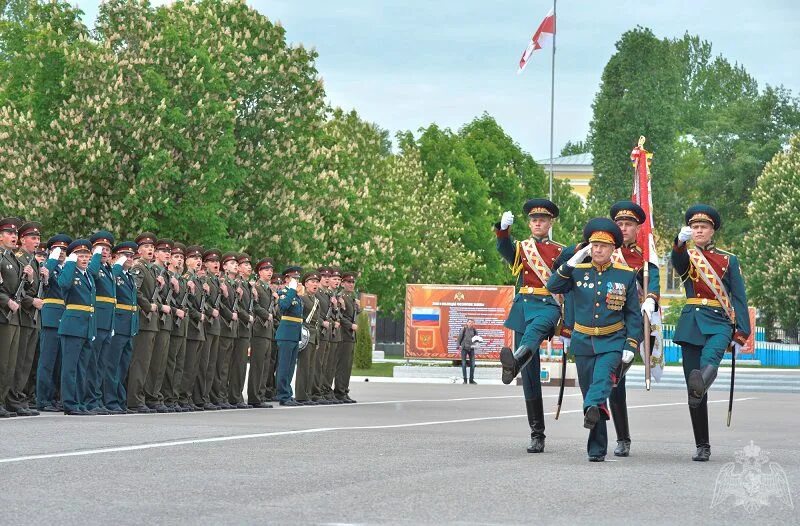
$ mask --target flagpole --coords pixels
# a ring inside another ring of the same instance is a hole
[[[552,202],[553,196],[553,185],[554,169],[553,148],[554,116],[554,86],[555,64],[556,40],[556,26],[557,22],[556,9],[556,4],[557,0],[553,0],[553,34],[552,49],[551,72],[551,88],[550,121],[550,162],[549,185],[549,198]]]

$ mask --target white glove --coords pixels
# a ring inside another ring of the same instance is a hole
[[[78,256],[77,254],[73,252],[66,258],[66,262],[77,262]]]
[[[654,299],[650,297],[647,297],[641,306],[641,312],[646,315],[650,318],[652,318],[654,312],[656,307]]]
[[[622,362],[626,364],[630,363],[634,358],[634,354],[632,351],[628,350],[623,350],[622,355]]]
[[[514,216],[511,211],[507,211],[502,214],[500,224],[500,230],[506,230],[513,224],[514,220]]]
[[[127,261],[127,257],[123,255],[119,257],[115,263],[115,265],[120,265],[118,266],[124,267],[125,262]]]
[[[560,337],[563,343],[564,347],[564,349],[568,349],[570,346],[571,342],[571,338],[562,336]]]
[[[582,262],[591,251],[591,244],[587,244],[585,247],[579,250],[568,260],[567,265],[571,267],[575,267],[578,264]]]
[[[290,289],[297,290],[298,284],[297,280],[293,278],[289,281],[289,282],[287,286]]]
[[[741,344],[734,342],[733,345],[734,348],[733,351],[737,356],[740,352],[741,353],[743,347]]]
[[[678,239],[680,243],[685,243],[692,238],[692,228],[689,226],[684,226],[680,231],[678,235]]]
[[[93,251],[93,255],[100,254],[102,253],[103,249],[102,245],[98,245],[94,247]]]
[[[60,247],[56,247],[51,251],[48,259],[58,260],[60,257],[62,249]]]

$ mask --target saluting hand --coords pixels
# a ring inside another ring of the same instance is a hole
[[[502,214],[500,224],[500,230],[506,230],[513,224],[514,220],[514,216],[511,211],[507,211]]]
[[[680,231],[677,237],[679,242],[683,244],[690,240],[692,237],[692,228],[689,226],[684,226]]]

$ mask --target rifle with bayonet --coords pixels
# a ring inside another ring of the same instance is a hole
[[[166,273],[165,284],[168,288],[167,295],[163,304],[171,307],[174,294],[174,290],[170,281],[170,277],[168,272],[165,267],[162,272],[162,277]],[[162,323],[166,323],[166,318],[167,314],[162,312],[160,316],[160,320]]]
[[[188,300],[189,294],[188,279],[186,282],[184,294],[180,304],[179,309],[183,311],[185,317],[187,314]],[[181,324],[182,319],[176,316],[175,322],[175,326],[179,328]]]

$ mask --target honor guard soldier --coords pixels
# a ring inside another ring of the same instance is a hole
[[[311,399],[313,387],[314,367],[316,360],[317,345],[319,340],[319,328],[321,324],[320,304],[315,295],[319,287],[320,277],[319,273],[314,270],[305,274],[302,278],[302,282],[304,290],[300,298],[303,305],[303,325],[308,332],[308,337],[304,347],[299,348],[295,385],[296,389],[295,397],[298,403],[305,405],[320,405]]]
[[[5,418],[17,416],[16,412],[7,409],[8,397],[12,387],[20,337],[20,310],[22,299],[25,294],[26,283],[22,265],[15,255],[18,238],[18,229],[22,222],[19,218],[9,217],[0,220],[0,418]]]
[[[43,304],[42,300],[44,280],[48,273],[47,269],[42,269],[34,254],[39,245],[42,225],[37,222],[27,222],[20,226],[18,232],[18,242],[20,247],[16,255],[23,269],[26,285],[19,310],[20,332],[17,356],[14,368],[11,388],[7,396],[7,408],[21,416],[35,416],[39,414],[35,406],[29,407],[29,394],[26,390],[39,344],[39,314]]]
[[[580,385],[583,396],[584,426],[590,431],[587,449],[590,462],[604,461],[607,451],[607,437],[606,422],[610,417],[606,404],[624,351],[628,351],[630,358],[642,339],[642,323],[637,285],[637,272],[631,268],[611,261],[613,250],[622,246],[623,238],[621,229],[608,218],[594,218],[586,224],[583,235],[586,246],[580,249],[549,278],[546,288],[554,293],[572,293],[574,321],[570,350],[575,357]],[[589,263],[580,263],[590,253],[593,260]]]
[[[649,317],[652,325],[656,325],[653,318],[654,314],[658,309],[658,303],[660,299],[660,286],[658,266],[648,262],[648,291],[643,290],[644,277],[643,268],[645,263],[642,248],[636,245],[640,227],[647,219],[645,211],[638,205],[630,201],[620,201],[611,206],[610,215],[623,234],[623,245],[612,253],[612,261],[633,268],[637,273],[637,288],[641,304],[642,314]],[[614,452],[615,456],[625,457],[629,456],[631,442],[626,400],[625,373],[633,362],[632,355],[630,360],[623,363],[620,371],[617,375],[618,382],[611,392],[609,399],[610,410],[617,435],[617,446]]]
[[[139,320],[136,284],[130,270],[133,264],[133,257],[138,247],[135,242],[125,241],[114,246],[111,251],[113,260],[112,275],[115,282],[116,302],[114,310],[114,332],[107,352],[100,355],[100,368],[102,376],[102,390],[103,404],[110,414],[124,414],[127,410],[127,396],[125,380],[132,357],[133,347],[133,339],[138,332]]]
[[[263,399],[270,401],[278,401],[277,394],[278,347],[275,337],[280,320],[280,310],[278,300],[278,293],[283,287],[283,276],[280,274],[274,274],[270,280],[270,288],[273,292],[273,300],[271,308],[272,321],[271,348],[271,359],[266,371],[266,380],[263,385]]]
[[[92,343],[92,351],[84,356],[80,369],[86,371],[85,384],[85,390],[82,395],[82,404],[88,411],[92,411],[98,414],[108,414],[108,410],[103,406],[102,377],[100,365],[101,357],[109,353],[114,324],[116,300],[116,286],[111,266],[109,262],[112,248],[115,242],[114,237],[109,231],[99,231],[88,238],[92,246],[93,253],[89,263],[88,270],[94,281],[96,288],[95,307],[96,336]]]
[[[274,261],[270,258],[263,258],[256,265],[257,280],[253,283],[254,298],[254,321],[252,327],[252,332],[250,358],[250,365],[248,377],[248,403],[256,408],[272,408],[266,397],[267,376],[272,369],[272,353],[273,323],[272,308],[275,294],[270,287],[270,282],[274,268]]]
[[[133,352],[127,378],[127,404],[128,412],[145,413],[155,412],[147,407],[145,396],[145,385],[159,328],[158,322],[160,305],[159,298],[159,284],[156,279],[158,272],[152,263],[154,256],[156,239],[155,234],[145,232],[136,237],[138,258],[131,269],[131,274],[136,285],[139,322],[139,330],[133,341]]]
[[[223,409],[234,409],[235,405],[230,404],[228,400],[228,380],[230,368],[238,327],[238,314],[236,309],[237,299],[237,286],[235,281],[238,269],[237,254],[232,251],[222,254],[221,263],[223,269],[220,279],[220,289],[222,293],[222,297],[219,307],[219,311],[221,319],[220,329],[219,346],[217,357],[216,374],[212,387],[211,396],[212,403]]]
[[[83,415],[100,414],[98,410],[88,411],[82,403],[81,396],[85,389],[84,380],[87,374],[82,365],[86,363],[84,356],[92,353],[92,343],[96,336],[96,320],[94,307],[96,291],[94,280],[88,270],[91,252],[91,242],[85,238],[71,242],[67,250],[68,256],[63,269],[58,277],[58,284],[64,292],[65,300],[65,311],[61,319],[59,329],[62,353],[61,378],[61,396],[65,415]]]
[[[340,346],[343,340],[341,325],[341,314],[342,308],[340,284],[341,286],[341,271],[338,267],[330,266],[329,268],[330,274],[329,278],[330,290],[330,295],[332,307],[332,325],[327,360],[324,366],[325,372],[325,384],[329,392],[327,398],[337,403],[345,403],[336,397],[333,391],[333,387],[338,361],[338,355]]]
[[[344,291],[341,296],[342,300],[341,315],[341,327],[342,341],[339,349],[336,370],[334,394],[338,400],[348,403],[356,403],[356,401],[349,397],[349,386],[352,369],[354,348],[356,340],[356,332],[358,328],[356,320],[360,310],[355,294],[355,282],[358,272],[343,272],[341,281]]]
[[[205,340],[205,310],[208,299],[207,292],[208,288],[198,272],[202,266],[203,246],[192,245],[186,248],[185,259],[186,274],[185,272],[186,285],[190,293],[187,298],[187,314],[182,323],[186,325],[186,343],[178,396],[178,403],[184,411],[193,411],[204,410],[202,405],[199,398],[196,402],[193,397],[193,389],[200,375],[200,363]]]
[[[732,344],[734,352],[738,352],[749,336],[751,329],[744,282],[737,256],[715,247],[713,236],[722,224],[720,214],[711,206],[700,204],[689,207],[685,215],[686,226],[680,231],[674,243],[671,260],[684,285],[687,301],[682,311],[672,340],[681,346],[684,372],[688,390],[688,404],[697,448],[693,461],[708,461],[710,457],[707,399],[707,391],[712,385],[725,352]],[[689,239],[695,243],[693,249],[686,246]]]
[[[325,367],[328,361],[328,355],[330,348],[330,341],[334,320],[331,298],[330,279],[330,269],[326,266],[318,267],[318,272],[320,276],[320,285],[315,295],[320,302],[321,324],[319,331],[319,337],[315,370],[314,386],[311,399],[323,405],[328,405],[337,403],[330,387],[325,382]]]
[[[156,315],[158,328],[145,384],[145,400],[148,408],[160,413],[175,412],[164,405],[161,395],[161,388],[166,372],[173,321],[175,298],[179,285],[177,279],[171,275],[168,269],[174,243],[172,239],[158,239],[155,244],[154,261],[153,268],[156,274],[157,283],[160,288],[156,300],[159,307]]]
[[[512,273],[517,279],[518,291],[504,326],[515,331],[516,352],[506,347],[501,350],[500,359],[503,367],[502,382],[508,384],[521,372],[528,420],[531,431],[531,441],[527,450],[530,454],[544,452],[545,440],[545,423],[541,388],[539,348],[542,342],[554,335],[561,315],[560,299],[552,295],[545,287],[562,253],[564,246],[549,239],[549,232],[559,213],[558,206],[546,199],[530,199],[523,205],[523,211],[528,219],[531,237],[522,241],[515,241],[509,232],[514,220],[512,212],[508,211],[503,214],[499,223],[495,225],[498,252],[511,266]]]
[[[277,328],[275,338],[279,349],[277,379],[277,397],[281,406],[297,406],[302,405],[294,399],[291,383],[298,357],[299,344],[303,319],[303,305],[297,293],[298,279],[302,271],[302,267],[290,266],[282,272],[286,285],[278,292],[279,298],[278,303],[281,315],[281,319]]]
[[[220,263],[222,255],[220,250],[213,248],[204,252],[203,259],[206,275],[204,282],[208,287],[205,315],[206,319],[205,332],[206,338],[199,364],[200,371],[193,395],[195,405],[201,405],[206,410],[217,410],[221,408],[211,401],[214,378],[217,374],[217,362],[219,346],[219,339],[221,330],[220,311],[220,306],[223,299],[220,288]]]
[[[236,337],[231,357],[228,392],[228,402],[238,409],[248,409],[254,407],[244,401],[243,392],[245,387],[248,357],[252,334],[252,324],[254,320],[254,306],[255,300],[249,280],[252,272],[252,265],[248,254],[242,253],[237,256],[237,272],[235,294],[236,301],[235,307],[238,318]]]
[[[161,387],[159,399],[167,408],[177,412],[184,412],[191,411],[191,408],[184,408],[178,402],[180,385],[183,371],[186,348],[187,325],[186,321],[190,295],[187,282],[184,276],[186,247],[183,243],[175,242],[172,248],[168,270],[171,278],[177,279],[178,287],[174,295],[174,305],[167,364],[163,381]]]
[[[58,275],[62,271],[66,256],[66,251],[72,239],[65,234],[57,234],[49,239],[47,243],[49,254],[44,266],[50,273],[44,287],[43,304],[41,312],[40,355],[36,376],[36,394],[38,407],[41,411],[50,412],[59,412],[64,410],[58,399],[60,380],[60,364],[61,360],[60,339],[58,332],[59,324],[65,308],[64,293],[58,283]]]

